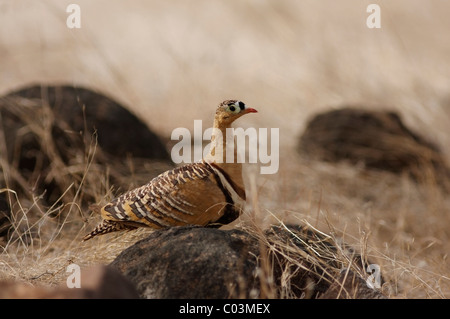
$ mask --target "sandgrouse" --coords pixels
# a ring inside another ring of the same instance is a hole
[[[246,195],[242,175],[242,165],[237,161],[227,161],[227,152],[234,152],[232,158],[236,159],[236,147],[230,141],[233,136],[227,136],[227,130],[235,120],[245,114],[258,112],[254,109],[247,107],[243,102],[236,100],[224,100],[216,110],[210,147],[209,154],[200,161],[195,163],[189,164],[164,172],[145,185],[130,191],[114,199],[103,207],[93,205],[90,209],[101,214],[103,221],[91,232],[82,239],[85,241],[99,235],[122,230],[130,230],[140,227],[148,227],[158,229],[175,226],[194,225],[217,227],[231,222],[239,217],[242,208],[245,203]]]

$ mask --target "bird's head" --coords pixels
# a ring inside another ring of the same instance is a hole
[[[243,115],[250,113],[257,113],[257,110],[246,106],[242,101],[236,100],[224,100],[219,106],[216,111],[215,120],[219,123],[223,125],[227,126]]]

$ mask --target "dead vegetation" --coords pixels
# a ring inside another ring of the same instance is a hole
[[[441,149],[443,158],[448,162],[450,137],[449,96],[449,39],[442,30],[449,30],[448,3],[401,0],[382,4],[382,30],[368,30],[364,24],[366,6],[357,0],[333,1],[220,2],[198,1],[198,7],[177,0],[168,4],[138,0],[132,9],[111,3],[105,12],[103,2],[79,1],[87,27],[68,33],[64,25],[65,13],[64,3],[56,1],[30,3],[19,0],[1,5],[3,10],[0,46],[2,50],[0,87],[2,94],[37,79],[41,82],[80,82],[85,86],[99,88],[126,103],[161,135],[168,137],[175,127],[192,128],[192,119],[209,119],[207,110],[220,100],[237,97],[261,111],[250,125],[257,127],[280,127],[280,172],[274,176],[257,176],[256,183],[257,204],[232,227],[249,228],[258,236],[272,224],[309,225],[334,243],[344,241],[366,260],[379,265],[384,279],[382,291],[391,298],[450,298],[450,232],[450,197],[433,178],[426,178],[419,184],[404,174],[365,169],[359,164],[321,162],[302,158],[296,152],[299,137],[310,117],[324,110],[346,104],[360,105],[366,110],[377,110],[380,104],[397,112],[408,125]],[[146,229],[100,238],[94,243],[80,243],[80,237],[98,220],[87,211],[87,202],[100,202],[139,184],[154,173],[155,162],[125,160],[119,165],[96,163],[103,155],[91,133],[82,137],[81,151],[58,154],[49,124],[55,120],[47,109],[35,117],[26,111],[34,102],[15,101],[27,121],[19,136],[34,134],[35,154],[41,159],[35,169],[27,171],[18,168],[17,160],[6,160],[17,153],[5,151],[5,131],[0,128],[0,235],[0,278],[22,280],[31,285],[45,284],[56,285],[67,279],[66,266],[72,262],[83,266],[110,263],[121,251],[149,234]],[[293,256],[306,254],[288,247],[268,245],[268,257],[272,251],[286,255],[293,262],[285,265],[281,278],[284,284],[283,297],[291,297],[292,288],[287,284],[298,266]],[[319,254],[326,259],[313,261],[316,267],[322,268],[331,257],[339,259],[335,269],[356,265],[341,252],[330,250],[325,246]],[[60,186],[60,193],[48,201],[49,189],[38,182],[43,168]],[[317,252],[321,240],[309,243]],[[132,24],[124,29],[122,15]],[[4,229],[6,219],[15,232]],[[75,136],[71,134],[63,144],[70,143]]]

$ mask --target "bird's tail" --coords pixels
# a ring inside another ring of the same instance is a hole
[[[95,229],[88,234],[84,236],[82,241],[86,241],[98,235],[101,235],[113,232],[129,229],[133,229],[136,227],[131,227],[123,223],[109,220],[103,220],[100,224],[95,227]]]

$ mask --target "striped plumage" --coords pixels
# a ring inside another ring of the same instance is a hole
[[[236,162],[226,164],[226,128],[230,127],[231,123],[242,115],[257,111],[251,108],[247,108],[244,103],[236,100],[226,100],[219,105],[214,120],[214,127],[222,132],[223,140],[219,141],[212,137],[210,154],[200,162],[186,165],[167,171],[156,177],[147,184],[123,194],[101,208],[94,205],[93,210],[99,211],[104,220],[91,232],[82,239],[87,240],[95,236],[116,231],[134,229],[138,227],[148,227],[157,229],[175,226],[192,225],[215,227],[230,223],[238,217],[246,198],[243,182],[241,164]],[[222,149],[222,160],[218,161],[216,155],[218,146]]]

